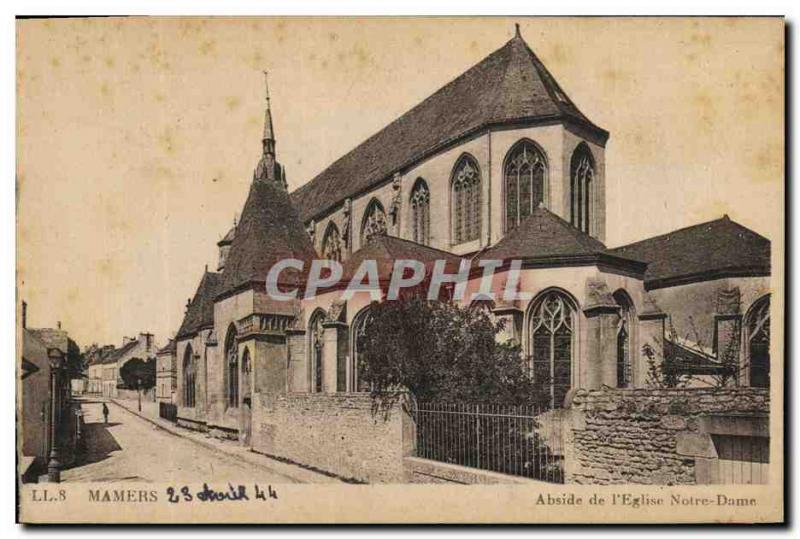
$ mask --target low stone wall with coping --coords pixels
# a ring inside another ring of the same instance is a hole
[[[370,395],[361,393],[291,393],[287,394],[254,394],[252,425],[252,450],[283,459],[349,480],[371,483],[405,482],[403,458],[413,452],[415,434],[412,420],[399,401],[386,411],[375,410]]]
[[[682,484],[702,484],[720,482],[715,475],[719,456],[714,443],[714,436],[768,439],[769,390],[760,388],[688,389],[619,389],[606,388],[598,390],[578,390],[571,401],[571,425],[565,425],[565,482],[587,484],[621,484],[628,483],[673,485]]]

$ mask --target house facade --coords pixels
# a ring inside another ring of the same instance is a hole
[[[102,395],[106,397],[119,397],[119,389],[125,389],[125,384],[121,372],[127,362],[136,359],[155,362],[157,349],[153,334],[142,331],[137,337],[124,337],[121,346],[108,353],[101,361]]]
[[[735,357],[734,385],[769,385],[769,311],[770,241],[726,217],[614,249],[604,245],[607,212],[605,154],[609,133],[582,113],[518,33],[509,42],[339,159],[296,191],[287,193],[284,169],[278,162],[268,96],[261,154],[240,219],[219,244],[218,272],[205,270],[176,337],[178,423],[250,444],[253,405],[260,396],[304,393],[349,394],[365,391],[358,372],[359,333],[373,298],[386,292],[381,286],[344,298],[341,289],[324,291],[312,298],[278,302],[266,292],[265,277],[276,262],[292,257],[309,265],[316,257],[340,261],[351,275],[365,258],[379,260],[380,282],[384,283],[392,261],[413,258],[430,267],[440,258],[457,267],[460,261],[499,261],[491,291],[483,289],[480,274],[471,274],[463,304],[485,309],[508,322],[501,338],[519,343],[533,376],[547,375],[553,409],[567,405],[575,389],[646,387],[650,358],[643,353],[644,345],[683,352],[690,362],[701,356],[707,361],[697,370],[712,374],[729,367],[723,357]],[[511,260],[520,262],[516,299],[504,301],[501,294],[512,277]],[[278,289],[302,287],[302,273],[285,270],[278,276]]]
[[[156,357],[156,382],[155,397],[157,402],[174,403],[175,397],[175,390],[177,385],[176,374],[176,347],[174,339],[169,339],[168,344],[162,348],[158,350]]]

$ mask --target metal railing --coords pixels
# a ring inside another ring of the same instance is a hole
[[[530,406],[518,406],[483,404],[462,404],[427,402],[419,402],[414,412],[417,432],[416,455],[422,458],[557,483],[564,483],[562,427],[562,411]]]

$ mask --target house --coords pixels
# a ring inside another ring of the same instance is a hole
[[[137,388],[131,386],[122,378],[123,369],[128,362],[134,360],[140,360],[146,362],[151,361],[155,362],[157,349],[152,333],[142,332],[136,337],[123,337],[122,346],[113,350],[102,359],[102,395],[108,397],[120,397],[125,390],[136,390]]]
[[[174,339],[169,339],[168,344],[157,351],[156,358],[156,400],[159,402],[174,403],[175,398],[176,380],[176,347]]]
[[[101,395],[103,392],[102,382],[103,378],[103,362],[115,349],[115,345],[108,345],[100,346],[93,344],[85,350],[84,354],[87,362],[87,380],[86,393],[94,395]]]

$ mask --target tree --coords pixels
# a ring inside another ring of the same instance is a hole
[[[144,360],[137,358],[133,358],[124,364],[120,370],[120,376],[126,389],[149,389],[155,385],[156,373],[156,360]]]
[[[497,343],[496,336],[502,329],[502,324],[493,322],[484,310],[465,308],[448,301],[429,301],[418,294],[399,301],[373,303],[359,345],[359,370],[361,379],[369,384],[376,399],[386,399],[404,388],[417,400],[435,400],[443,402],[545,405],[549,399],[541,380],[536,385],[530,378],[518,345]]]

